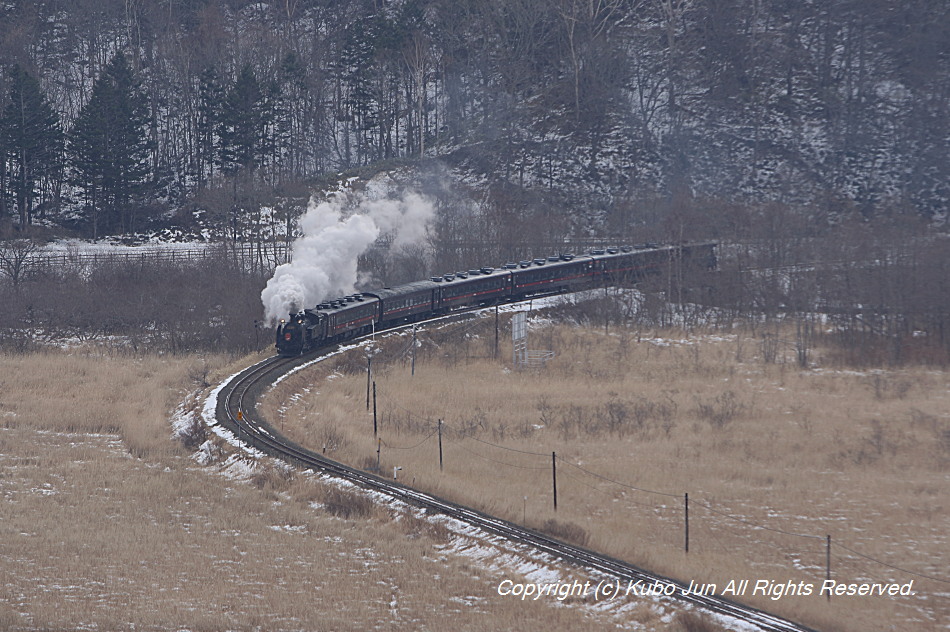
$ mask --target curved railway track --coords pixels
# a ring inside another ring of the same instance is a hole
[[[256,402],[265,389],[283,374],[317,357],[315,352],[298,358],[272,357],[246,369],[222,385],[218,395],[216,413],[218,423],[235,433],[241,441],[269,455],[301,467],[321,471],[410,504],[446,515],[514,542],[521,543],[561,560],[616,580],[621,594],[631,585],[647,588],[658,582],[664,586],[676,586],[672,594],[665,597],[750,624],[765,632],[816,632],[812,629],[763,611],[716,596],[685,594],[687,587],[680,582],[641,569],[626,562],[579,547],[512,523],[331,460],[287,439],[256,413]],[[336,347],[331,346],[319,350],[323,353]]]

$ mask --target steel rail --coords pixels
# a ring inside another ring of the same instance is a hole
[[[623,561],[585,548],[570,544],[510,522],[329,459],[290,441],[256,413],[257,400],[265,387],[290,370],[314,359],[318,353],[312,352],[299,358],[282,358],[274,356],[249,367],[223,385],[217,400],[216,416],[218,423],[235,432],[240,440],[265,453],[294,465],[321,471],[410,504],[441,513],[509,540],[528,545],[536,550],[589,570],[596,571],[618,582],[617,587],[627,589],[624,597],[643,595],[635,589],[631,595],[629,586],[638,586],[645,590],[657,585],[675,587],[672,595],[647,595],[676,600],[751,624],[766,632],[815,632],[815,630],[758,609],[717,596],[691,593],[683,583],[645,570]],[[324,353],[338,344],[318,350]]]

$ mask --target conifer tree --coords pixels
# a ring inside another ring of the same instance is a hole
[[[197,181],[199,188],[205,184],[206,179],[211,178],[217,158],[218,145],[217,138],[225,94],[216,70],[212,65],[203,71],[199,80],[198,117],[196,129],[197,137],[196,143]]]
[[[147,134],[149,117],[146,97],[133,76],[130,65],[122,53],[118,53],[110,62],[94,85],[91,99],[81,111],[69,136],[69,151],[72,161],[72,183],[84,190],[94,238],[98,238],[100,229],[130,232],[135,230],[138,213],[136,208],[143,198],[148,186],[150,145]]]
[[[266,96],[250,65],[245,65],[227,95],[222,108],[219,131],[221,145],[219,159],[224,172],[233,173],[242,170],[253,171],[259,166],[263,148],[262,143],[266,128],[265,110]]]
[[[4,109],[0,121],[0,136],[2,140],[4,169],[9,169],[10,187],[15,197],[21,230],[30,225],[32,221],[37,182],[56,168],[60,161],[63,139],[58,116],[48,102],[41,90],[37,79],[15,64],[9,71],[10,89],[10,101]]]

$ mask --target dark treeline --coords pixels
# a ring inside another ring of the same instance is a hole
[[[771,201],[808,209],[822,218],[902,212],[942,220],[950,193],[946,145],[950,128],[950,4],[928,0],[703,0],[366,0],[340,3],[327,0],[42,0],[5,3],[0,11],[2,134],[0,181],[0,217],[27,227],[37,216],[68,222],[90,235],[139,231],[154,217],[175,209],[204,208],[224,226],[236,211],[269,196],[295,195],[326,174],[396,159],[435,158],[487,182],[499,213],[539,216],[572,230],[625,231],[629,225],[656,223],[673,209]]]
[[[160,352],[181,353],[211,351],[234,353],[272,346],[273,331],[262,327],[260,295],[265,279],[234,265],[227,253],[210,251],[204,259],[171,262],[145,256],[138,261],[122,257],[103,258],[93,263],[78,258],[67,265],[28,266],[17,282],[0,284],[0,351],[24,352],[50,345],[88,343],[128,349],[134,352]]]
[[[673,283],[654,287],[656,302],[701,299],[723,317],[793,323],[804,360],[824,312],[850,361],[861,363],[950,360],[950,245],[936,234],[946,226],[950,184],[950,3],[925,0],[410,0],[334,2],[327,0],[39,0],[4,3],[0,18],[0,237],[29,236],[31,224],[60,224],[92,238],[196,221],[232,246],[242,240],[277,246],[312,192],[346,172],[366,177],[395,165],[436,201],[438,211],[428,244],[410,252],[372,251],[361,263],[381,284],[408,281],[438,273],[541,255],[567,238],[635,242],[719,239],[721,271],[687,296],[672,295]],[[255,332],[261,280],[222,261],[205,268],[142,270],[55,273],[18,267],[17,242],[4,252],[1,316],[14,337],[33,331],[131,335],[134,343],[182,350],[213,344],[243,349]],[[204,282],[213,277],[236,288],[232,295]]]

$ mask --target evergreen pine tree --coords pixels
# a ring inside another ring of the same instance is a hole
[[[217,73],[214,67],[210,66],[203,71],[199,80],[199,86],[198,117],[196,129],[197,136],[196,149],[197,182],[199,187],[203,186],[206,180],[212,177],[215,164],[217,160],[217,153],[218,147],[216,134],[219,130],[220,119],[225,95]]]
[[[242,170],[253,171],[260,165],[260,161],[266,150],[262,145],[262,141],[266,136],[266,127],[265,109],[266,97],[250,65],[245,65],[227,95],[222,108],[219,128],[220,148],[219,160],[224,171],[232,174]]]
[[[148,157],[150,148],[147,132],[149,118],[146,98],[134,78],[128,61],[120,52],[112,60],[93,86],[92,97],[80,113],[69,136],[69,149],[72,160],[72,183],[85,191],[94,237],[98,237],[100,229],[130,232],[135,230],[137,217],[136,208],[146,193],[149,173]]]
[[[31,224],[37,183],[42,176],[51,173],[56,167],[60,159],[63,139],[58,116],[41,91],[38,80],[15,64],[9,71],[10,89],[10,101],[4,109],[0,121],[0,135],[2,139],[4,168],[9,168],[10,186],[15,196],[21,230]]]

